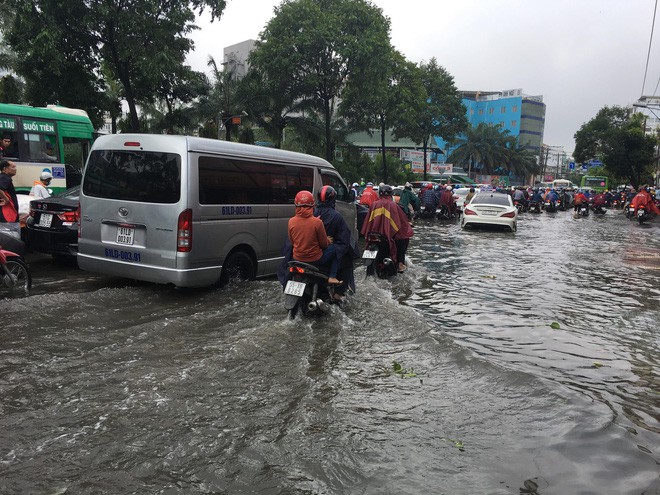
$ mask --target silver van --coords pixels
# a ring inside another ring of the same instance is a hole
[[[251,279],[275,274],[283,258],[282,249],[286,241],[288,220],[294,213],[294,197],[301,189],[316,192],[324,185],[330,185],[337,190],[336,209],[343,215],[357,240],[355,204],[348,188],[334,167],[322,158],[269,148],[194,137],[163,135],[118,134],[99,137],[92,147],[83,176],[80,198],[80,223],[78,263],[81,269],[117,276],[184,287],[209,286],[232,277]]]

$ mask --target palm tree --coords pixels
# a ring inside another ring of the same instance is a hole
[[[513,175],[525,177],[536,175],[540,173],[541,169],[537,156],[524,147],[516,144],[510,148],[509,152],[508,169]]]
[[[458,146],[448,157],[449,162],[463,166],[471,175],[473,170],[479,169],[485,174],[491,174],[495,168],[509,164],[509,147],[512,141],[508,131],[502,129],[500,125],[493,126],[481,122],[475,127],[468,127],[463,136],[454,141]]]

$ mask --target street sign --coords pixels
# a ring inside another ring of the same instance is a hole
[[[583,164],[582,166],[582,170],[585,171],[589,170],[588,169],[588,165],[587,164]]]
[[[570,170],[574,170],[575,168],[575,164],[574,162],[570,162],[569,164],[569,168]]]

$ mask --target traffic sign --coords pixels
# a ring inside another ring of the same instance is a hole
[[[569,167],[570,170],[574,170],[575,168],[575,164],[574,162],[570,162],[568,167]]]

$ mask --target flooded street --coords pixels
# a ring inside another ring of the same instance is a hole
[[[411,268],[394,281],[364,280],[364,267],[357,268],[358,292],[344,313],[335,307],[327,318],[287,320],[280,286],[275,278],[215,289],[185,290],[86,273],[39,255],[31,260],[34,283],[31,297],[0,301],[0,494],[193,493],[238,494],[660,494],[660,333],[660,222],[640,226],[627,220],[618,210],[602,216],[574,219],[571,212],[519,216],[518,232],[462,231],[457,223],[418,221],[410,248]]]

